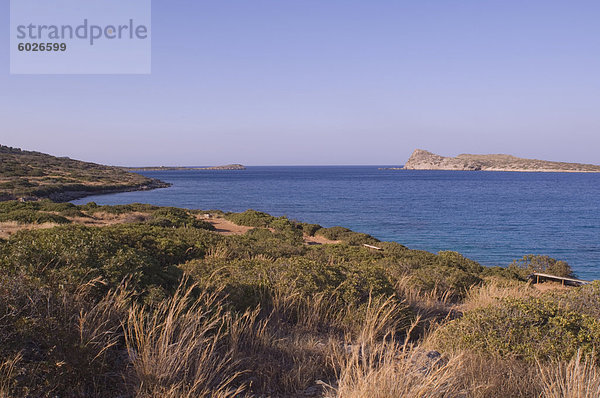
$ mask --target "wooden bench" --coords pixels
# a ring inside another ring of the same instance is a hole
[[[540,283],[540,281],[548,280],[551,281],[561,282],[564,287],[566,285],[571,286],[580,286],[592,283],[589,281],[572,278],[564,277],[541,273],[533,273],[527,278],[533,283]]]

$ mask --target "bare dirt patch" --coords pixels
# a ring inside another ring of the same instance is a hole
[[[342,242],[328,239],[322,236],[310,236],[306,235],[305,234],[304,239],[305,244],[310,245],[336,244]]]
[[[104,226],[127,223],[144,222],[151,216],[148,213],[136,212],[121,214],[115,214],[100,212],[95,214],[91,217],[74,217],[69,219],[74,223],[92,226]]]
[[[54,223],[32,224],[20,224],[14,221],[8,221],[6,222],[0,222],[0,238],[7,238],[13,234],[19,231],[24,230],[28,230],[45,229],[54,227],[58,225]]]
[[[210,218],[202,218],[203,220],[208,222],[214,226],[217,233],[224,235],[242,235],[254,228],[250,227],[237,225],[232,222],[220,217],[212,217]]]

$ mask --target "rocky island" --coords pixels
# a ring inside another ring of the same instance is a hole
[[[168,183],[126,171],[121,168],[96,164],[72,159],[65,157],[57,157],[37,152],[23,150],[0,145],[0,201],[19,199],[24,200],[35,200],[47,198],[57,201],[67,201],[95,194],[145,190],[169,187]]]
[[[417,149],[413,153],[402,169],[409,170],[451,170],[474,171],[502,171],[525,172],[600,172],[600,166],[590,164],[570,163],[521,158],[510,155],[502,154],[477,155],[473,154],[461,154],[455,157],[446,157],[435,154],[425,150]]]
[[[240,164],[230,164],[228,165],[217,166],[207,167],[187,167],[177,166],[171,167],[167,166],[149,167],[141,167],[125,168],[126,170],[131,171],[169,171],[178,170],[182,171],[191,170],[246,170],[246,167]]]

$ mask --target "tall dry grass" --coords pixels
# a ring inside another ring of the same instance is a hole
[[[231,387],[240,374],[230,350],[222,346],[228,335],[227,325],[228,315],[224,310],[220,292],[211,292],[200,290],[197,296],[193,299],[196,285],[185,287],[184,281],[173,295],[159,304],[153,310],[139,304],[133,304],[129,311],[125,333],[125,338],[135,379],[135,393],[137,397],[232,397],[241,393],[243,386]]]
[[[357,351],[343,361],[337,386],[327,393],[326,397],[355,398],[387,398],[410,397],[445,397],[460,396],[464,391],[457,377],[457,373],[462,365],[462,358],[454,357],[447,361],[428,363],[422,358],[428,358],[420,351],[403,351],[402,346],[396,343],[388,343],[382,342],[369,347],[368,353],[361,354]]]
[[[341,304],[333,296],[320,293],[311,295],[302,294],[293,286],[283,286],[265,293],[264,305],[239,313],[229,308],[223,290],[213,285],[200,285],[184,280],[173,295],[154,305],[140,304],[126,284],[93,301],[88,296],[97,294],[98,281],[83,285],[70,294],[47,301],[46,312],[63,323],[60,330],[69,347],[78,347],[76,352],[54,352],[52,359],[64,363],[54,370],[57,382],[51,386],[58,395],[66,382],[72,381],[76,387],[62,391],[63,395],[113,396],[118,390],[131,397],[224,397],[258,396],[287,397],[314,394],[331,398],[452,397],[486,398],[491,397],[600,397],[600,371],[594,363],[579,354],[569,362],[541,362],[537,365],[514,359],[493,358],[466,351],[440,355],[432,351],[428,335],[411,340],[424,316],[434,317],[455,306],[441,293],[431,294],[403,289],[405,301],[390,297],[371,297],[362,305]],[[32,354],[24,361],[20,353],[7,355],[0,364],[0,397],[25,396],[14,391],[27,391],[28,386],[16,389],[34,369],[28,362]],[[498,284],[471,290],[464,305],[484,306],[509,295],[538,294],[520,286],[503,286]],[[406,307],[416,308],[420,299],[422,311],[415,317],[408,317]],[[41,304],[35,304],[35,315],[43,316]]]
[[[399,311],[402,305],[390,299],[370,300],[358,339],[344,350],[332,353],[332,360],[339,369],[336,381],[326,394],[327,397],[361,398],[423,397],[438,397],[455,396],[463,391],[456,379],[455,370],[460,367],[461,358],[457,356],[448,360],[433,356],[428,356],[426,352],[414,348],[409,342],[411,332],[420,321],[420,317],[416,318],[403,336],[396,334]]]
[[[19,363],[22,359],[22,355],[18,352],[17,354],[6,360],[0,364],[0,398],[12,398],[12,390],[15,383],[15,379],[17,371],[17,367]]]
[[[466,296],[459,308],[462,312],[485,307],[496,304],[501,300],[507,298],[517,298],[538,297],[542,294],[540,291],[531,287],[531,285],[520,282],[513,282],[502,280],[491,279],[486,283],[480,286],[473,287],[468,291]]]
[[[546,398],[595,398],[600,397],[600,370],[596,364],[589,358],[582,358],[581,352],[578,352],[568,363],[562,362],[547,364],[538,364],[540,376],[543,384],[543,396]]]

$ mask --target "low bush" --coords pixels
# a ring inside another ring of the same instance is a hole
[[[151,225],[174,228],[179,227],[187,227],[211,230],[215,229],[213,225],[205,221],[197,219],[196,217],[190,214],[187,210],[170,207],[165,207],[154,211],[151,217],[147,222]]]
[[[116,286],[124,277],[130,277],[132,286],[143,290],[156,285],[170,290],[176,284],[181,273],[175,266],[191,259],[203,257],[208,246],[219,237],[201,229],[165,228],[140,224],[131,224],[99,228],[74,225],[34,231],[22,231],[10,237],[7,241],[0,244],[0,267],[15,274],[22,273],[34,275],[45,283],[56,281],[79,283],[98,277],[108,282],[110,286]]]
[[[323,228],[319,224],[315,224],[301,223],[302,231],[303,229],[303,234],[309,236],[314,236],[316,232]]]
[[[16,222],[20,224],[41,224],[48,223],[63,224],[67,224],[71,222],[66,218],[62,216],[54,214],[41,212],[32,210],[16,210],[5,213],[0,213],[0,221],[12,221]]]
[[[519,260],[515,260],[509,265],[508,270],[513,272],[518,275],[522,279],[526,279],[533,272],[545,273],[562,277],[575,277],[573,270],[571,268],[567,262],[557,260],[548,256],[538,255],[527,255]]]
[[[226,213],[225,216],[226,219],[238,225],[254,227],[269,227],[271,223],[275,220],[275,217],[265,213],[249,209],[242,213]]]
[[[373,244],[380,242],[373,237],[367,234],[354,232],[349,229],[343,227],[337,226],[328,228],[322,228],[316,231],[314,235],[319,235],[324,237],[327,239],[335,241],[342,241],[352,245]]]
[[[100,206],[93,202],[90,202],[85,205],[80,206],[81,210],[92,213],[96,213],[101,212],[109,214],[124,214],[134,212],[141,212],[146,213],[155,211],[161,208],[160,207],[152,205],[147,204],[135,203],[123,205],[105,206]]]
[[[596,354],[596,360],[600,359],[598,352],[600,345],[600,319],[565,308],[557,301],[548,296],[542,298],[534,297],[501,299],[499,303],[469,311],[462,317],[451,322],[437,330],[434,339],[439,347],[446,350],[471,350],[505,358],[518,358],[531,361],[538,359],[556,359],[569,360],[580,350],[587,355]]]

